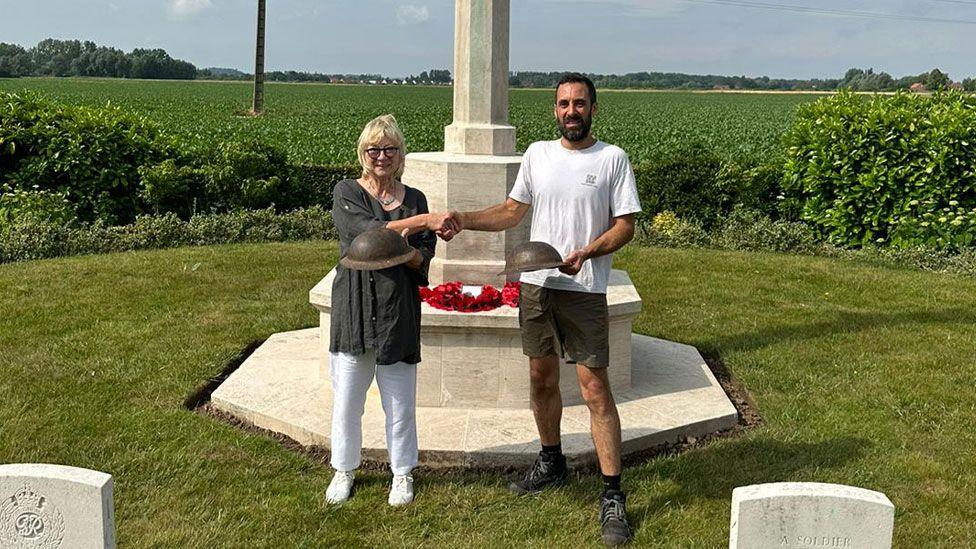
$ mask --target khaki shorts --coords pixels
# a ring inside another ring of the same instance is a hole
[[[572,363],[579,363],[591,368],[604,368],[609,366],[609,322],[606,295],[553,289],[522,283],[519,306],[519,319],[521,328],[523,352],[530,357],[541,357],[558,354]],[[561,352],[557,354],[557,344]]]

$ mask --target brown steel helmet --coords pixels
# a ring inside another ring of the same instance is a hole
[[[511,274],[559,267],[567,265],[557,250],[546,242],[529,241],[515,246],[506,256],[505,270],[497,274]]]
[[[415,252],[398,232],[384,227],[365,231],[354,238],[346,252],[345,256],[340,259],[340,264],[348,269],[363,270],[379,270],[403,264],[410,260]]]

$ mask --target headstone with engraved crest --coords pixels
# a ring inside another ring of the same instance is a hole
[[[68,466],[45,464],[0,464],[0,547],[14,549],[63,549],[115,548],[113,484],[111,475],[96,471]]]

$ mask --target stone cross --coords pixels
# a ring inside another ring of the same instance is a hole
[[[454,120],[445,130],[445,151],[413,153],[407,156],[403,182],[424,192],[431,211],[459,210],[466,211],[479,210],[505,201],[513,185],[521,163],[521,157],[515,153],[515,128],[508,124],[508,65],[510,0],[456,0]],[[504,266],[506,253],[516,245],[528,240],[529,214],[519,226],[500,233],[464,231],[452,241],[438,244],[435,257],[430,266],[430,278],[433,286],[449,280],[478,286],[487,283],[500,287],[506,278],[498,274]]]
[[[484,155],[509,155],[515,153],[515,128],[508,125],[509,39],[510,0],[456,0],[454,103],[454,122],[445,129],[445,153]]]

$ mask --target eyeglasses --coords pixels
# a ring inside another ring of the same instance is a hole
[[[388,158],[392,158],[396,156],[399,151],[399,147],[388,147],[380,148],[376,147],[366,148],[367,155],[372,159],[378,159],[382,152]]]

